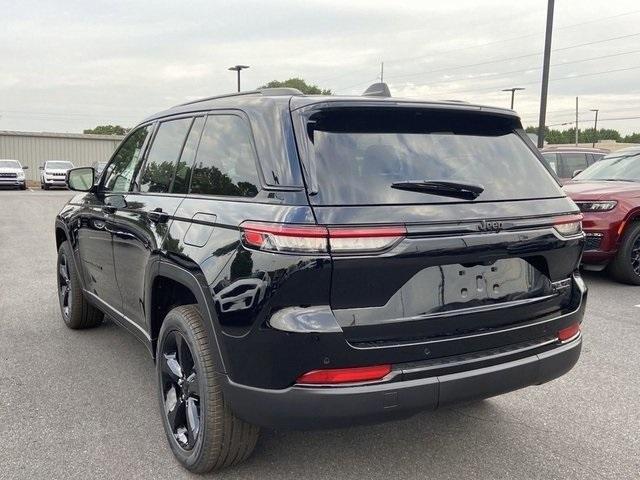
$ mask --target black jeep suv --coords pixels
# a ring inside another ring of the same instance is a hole
[[[373,95],[357,97],[306,96],[289,89],[270,89],[191,102],[151,116],[130,132],[97,180],[92,168],[71,169],[66,182],[79,193],[60,212],[56,221],[59,296],[63,319],[71,329],[97,326],[105,314],[142,340],[156,360],[160,413],[172,451],[185,467],[198,473],[238,463],[251,454],[260,427],[318,428],[398,418],[455,402],[487,397],[549,381],[569,371],[579,358],[586,288],[577,270],[584,242],[579,209],[565,194],[512,111],[453,102],[418,102]]]

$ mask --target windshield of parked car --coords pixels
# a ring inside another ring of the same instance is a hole
[[[21,168],[21,166],[18,161],[12,160],[0,160],[0,168]]]
[[[50,169],[70,169],[74,167],[72,163],[67,161],[47,161],[45,167],[45,168]]]
[[[640,181],[640,150],[637,151],[624,153],[624,152],[611,153],[576,176],[573,180],[578,181],[591,181],[595,180],[612,181]]]
[[[415,204],[469,201],[495,201],[562,197],[562,193],[551,173],[516,131],[517,125],[512,118],[493,115],[475,111],[421,109],[417,108],[342,108],[324,109],[310,116],[307,122],[307,183],[310,187],[310,199],[315,205],[348,205]],[[472,185],[481,188],[481,193],[473,198],[453,198],[444,188],[398,188],[399,184],[426,182]]]

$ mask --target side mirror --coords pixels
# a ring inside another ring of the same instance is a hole
[[[27,166],[22,166],[22,169],[25,170],[29,169],[29,167]]]
[[[573,171],[572,178],[576,177],[579,174],[584,170],[582,169],[578,169]]]
[[[44,170],[44,166],[39,166],[39,168],[40,170]]]
[[[67,185],[70,190],[87,192],[93,189],[95,180],[95,170],[90,167],[80,167],[68,170],[66,180]]]

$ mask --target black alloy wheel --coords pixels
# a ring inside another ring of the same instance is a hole
[[[631,266],[636,275],[640,276],[640,235],[638,235],[632,245],[630,258]]]
[[[614,278],[621,282],[633,285],[640,285],[640,221],[632,221],[626,228],[621,240],[619,248],[615,258],[609,265],[608,269]]]
[[[58,291],[61,310],[65,321],[68,322],[70,318],[73,301],[73,290],[71,285],[71,281],[69,265],[69,259],[64,251],[59,255],[58,270]]]
[[[201,394],[198,374],[195,368],[195,364],[192,352],[186,340],[180,332],[173,330],[165,337],[162,347],[161,366],[161,384],[163,399],[163,410],[172,433],[179,446],[183,449],[188,451],[192,449],[196,443],[201,429]]]

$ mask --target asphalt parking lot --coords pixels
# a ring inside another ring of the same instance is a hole
[[[573,372],[553,382],[480,402],[422,414],[408,420],[373,426],[321,432],[264,431],[253,456],[245,464],[216,474],[215,478],[331,478],[535,479],[600,478],[615,479],[640,478],[640,288],[616,284],[601,274],[584,274],[590,288],[588,311],[583,328],[584,344],[582,357]],[[56,213],[71,196],[70,191],[0,191],[0,249],[3,257],[0,266],[0,478],[190,478],[174,460],[165,441],[157,405],[153,364],[144,346],[111,322],[91,331],[70,331],[64,327],[58,308],[55,283],[55,249],[53,223]]]

